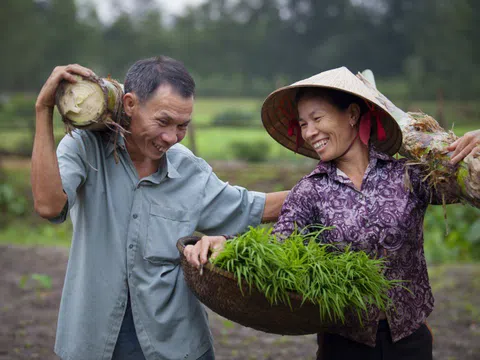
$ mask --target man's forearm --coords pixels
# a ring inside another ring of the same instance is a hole
[[[281,209],[286,197],[289,192],[287,191],[280,192],[266,193],[266,200],[264,212],[262,218],[262,222],[272,222],[277,220],[279,216]]]
[[[45,218],[51,218],[57,216],[62,210],[67,200],[67,197],[63,190],[55,149],[55,145],[52,119],[53,115],[53,108],[44,108],[36,108],[36,129],[33,149],[32,154],[31,179],[32,189],[35,209],[39,215]]]

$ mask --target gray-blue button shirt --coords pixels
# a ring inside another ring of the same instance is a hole
[[[157,172],[140,180],[121,137],[116,145],[120,163],[115,163],[113,153],[114,145],[103,140],[97,132],[75,131],[72,136],[65,136],[57,148],[57,154],[63,187],[68,197],[68,208],[74,227],[73,236],[59,314],[55,352],[64,360],[111,359],[123,318],[129,290],[131,298],[133,316],[138,338],[146,358],[159,360],[196,359],[212,346],[212,339],[205,310],[185,284],[176,243],[180,237],[190,235],[196,230],[206,234],[226,234],[244,231],[248,225],[256,226],[260,223],[265,203],[265,194],[230,185],[219,180],[205,161],[193,155],[187,148],[178,144],[169,149]],[[66,218],[66,211],[57,218],[52,222],[63,222]]]

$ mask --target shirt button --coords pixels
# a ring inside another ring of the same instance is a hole
[[[129,249],[132,249],[133,248],[133,244],[130,244],[129,247]]]
[[[125,302],[122,302],[121,305],[123,308],[125,306]]]
[[[132,218],[133,217],[135,219],[139,218],[138,217],[138,214],[133,214]]]

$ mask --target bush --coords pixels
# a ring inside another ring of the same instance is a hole
[[[25,215],[27,211],[28,203],[26,197],[16,191],[12,184],[0,182],[0,209],[3,215],[0,219],[0,228],[6,225],[10,220],[19,216]]]
[[[35,120],[35,106],[36,96],[29,94],[16,94],[3,100],[0,110],[0,127],[5,128],[19,128],[32,127]]]
[[[457,204],[447,206],[447,219],[445,224],[444,211],[441,206],[431,206],[428,210],[424,220],[425,244],[425,251],[428,262],[433,263],[447,263],[480,261],[480,210],[466,205]],[[448,234],[445,233],[448,227]]]
[[[235,159],[248,161],[249,162],[258,162],[267,161],[270,150],[269,144],[265,141],[258,141],[253,143],[249,142],[244,142],[236,141],[231,143],[231,148],[233,152]]]
[[[228,109],[219,113],[214,117],[212,121],[212,125],[217,126],[247,127],[251,127],[257,125],[255,121],[255,114],[249,111],[234,109]]]

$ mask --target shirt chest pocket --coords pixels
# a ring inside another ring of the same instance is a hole
[[[163,264],[168,263],[178,263],[179,259],[179,254],[176,245],[178,239],[192,234],[194,229],[193,213],[186,210],[170,208],[154,204],[150,204],[150,209],[147,230],[146,242],[144,249],[144,258],[153,263]]]

